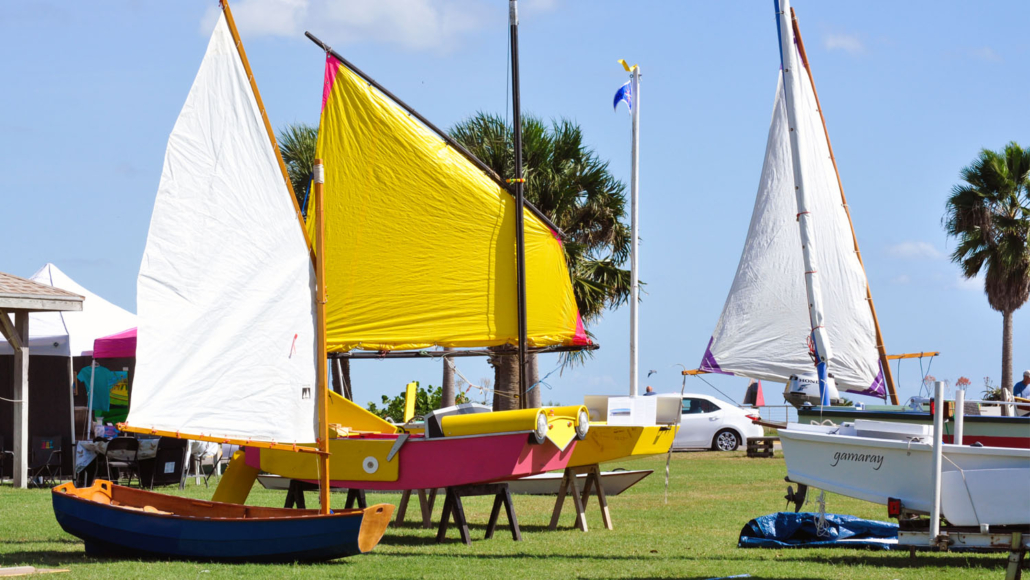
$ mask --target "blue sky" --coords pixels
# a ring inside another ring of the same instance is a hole
[[[743,244],[760,173],[779,64],[772,2],[619,2],[604,0],[524,0],[521,4],[522,94],[524,111],[547,118],[568,117],[582,124],[587,140],[628,184],[630,120],[624,111],[612,113],[611,98],[626,77],[616,59],[642,64],[641,275],[648,287],[641,311],[641,368],[659,372],[643,382],[665,392],[680,389],[679,364],[695,368],[721,311]],[[939,378],[970,377],[977,392],[984,376],[1000,381],[1001,315],[989,310],[979,281],[963,281],[946,256],[952,248],[940,225],[944,201],[960,170],[984,147],[999,148],[1012,139],[1030,146],[1030,37],[1026,33],[1030,4],[1020,1],[977,4],[953,1],[834,3],[798,0],[797,9],[889,352],[941,351],[930,372]],[[6,229],[0,271],[26,276],[52,261],[85,287],[135,312],[135,283],[168,136],[204,53],[216,3],[112,1],[97,3],[5,3],[0,9],[0,77],[0,158],[4,159],[3,214]],[[232,5],[273,126],[299,121],[317,123],[324,56],[302,34],[309,29],[442,128],[479,111],[502,112],[506,106],[507,2],[478,0],[240,0]],[[585,366],[550,376],[543,400],[577,402],[586,394],[621,394],[628,389],[628,310],[609,313],[593,330],[603,349]],[[353,368],[356,398],[363,402],[399,392],[409,379],[438,385],[441,365],[424,361],[361,361]],[[1015,375],[1030,367],[1030,307],[1015,314]],[[902,364],[901,394],[915,394],[920,376],[918,362]],[[463,358],[458,369],[474,382],[493,375],[485,362]],[[714,376],[708,380],[734,398],[742,396],[746,380]],[[690,378],[687,389],[716,394],[702,382]],[[545,356],[540,365],[546,375],[557,362]]]

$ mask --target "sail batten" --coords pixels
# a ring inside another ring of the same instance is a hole
[[[759,187],[745,245],[724,308],[699,367],[703,370],[785,383],[791,375],[812,373],[815,369],[807,342],[815,327],[824,334],[829,370],[840,390],[882,397],[885,392],[871,312],[866,298],[866,277],[855,250],[852,234],[810,81],[802,68],[793,41],[782,42],[784,68],[794,69],[778,75],[778,83]],[[784,75],[794,84],[794,109],[797,156],[792,158],[790,125],[785,96]],[[813,212],[805,238],[814,251],[807,266],[802,251],[803,236],[798,222],[803,212]],[[815,269],[819,278],[814,297],[804,277]],[[807,190],[803,201],[797,197],[795,175],[799,173]],[[815,297],[822,307],[817,313],[808,309]]]
[[[315,441],[315,374],[314,273],[304,235],[245,68],[223,13],[217,22],[198,74],[171,134],[137,284],[138,330],[136,371],[127,426],[130,431],[197,435],[209,440],[258,441],[281,444],[306,443]]]
[[[327,343],[330,351],[368,350],[383,351],[433,347],[484,347],[518,343],[515,285],[515,200],[494,179],[437,133],[330,53],[327,58],[317,156],[324,160],[328,270]],[[530,347],[586,344],[562,247],[555,231],[524,206]]]

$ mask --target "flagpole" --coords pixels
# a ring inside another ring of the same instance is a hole
[[[632,117],[631,178],[631,246],[630,257],[631,261],[630,334],[630,395],[635,397],[638,393],[638,341],[639,319],[638,315],[639,303],[638,225],[639,219],[639,154],[640,68],[636,64],[631,70],[631,111]]]
[[[516,240],[516,276],[518,332],[518,351],[519,383],[518,394],[519,408],[527,408],[527,391],[526,352],[528,347],[527,330],[524,225],[524,183],[522,167],[522,147],[520,103],[517,0],[509,0],[509,19],[512,60],[513,125],[514,141],[514,183],[516,195],[515,214]]]

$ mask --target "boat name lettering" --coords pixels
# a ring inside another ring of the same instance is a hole
[[[836,467],[840,461],[863,462],[874,464],[877,466],[873,469],[878,471],[882,466],[884,456],[875,454],[864,454],[848,452],[834,452],[832,464],[831,462],[831,467]]]

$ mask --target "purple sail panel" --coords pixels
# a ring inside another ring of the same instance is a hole
[[[878,362],[878,373],[869,388],[861,391],[851,391],[858,394],[885,399],[886,397],[886,391],[884,373],[881,365]]]
[[[722,370],[711,352],[711,347],[715,337],[711,337],[698,370],[710,373],[714,373],[732,375],[732,373],[729,373]]]

